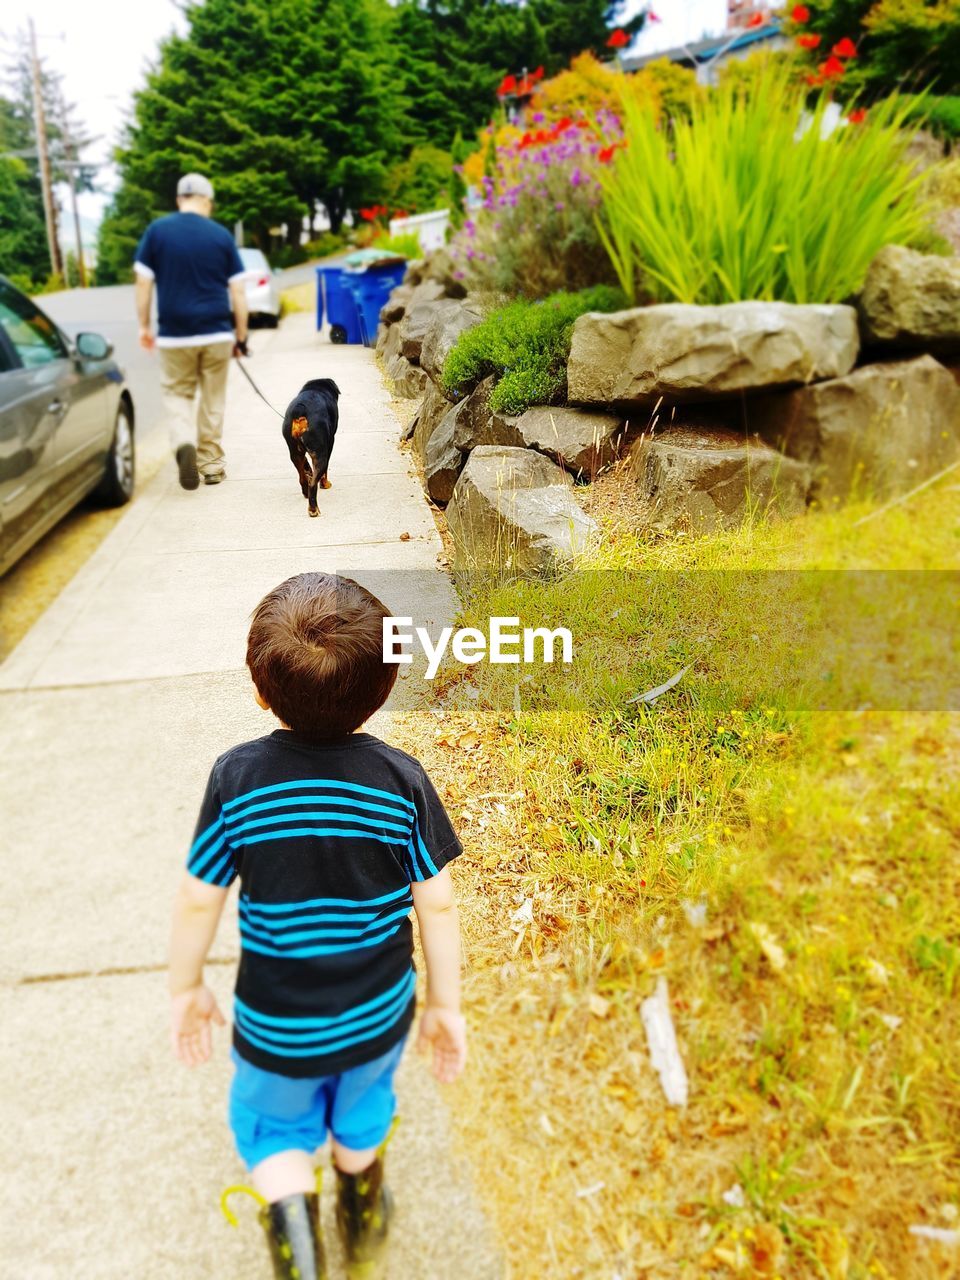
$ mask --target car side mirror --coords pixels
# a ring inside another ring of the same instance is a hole
[[[98,360],[104,360],[110,357],[113,351],[113,344],[97,333],[84,332],[79,334],[76,339],[76,352],[85,359]]]

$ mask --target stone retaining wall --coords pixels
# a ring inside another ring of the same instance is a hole
[[[622,454],[644,500],[645,519],[651,528],[701,531],[738,524],[748,513],[790,518],[809,507],[902,493],[960,459],[960,362],[960,310],[960,262],[889,245],[876,257],[856,305],[820,306],[753,301],[706,307],[671,304],[581,316],[574,328],[568,370],[568,405],[535,407],[514,418],[489,409],[490,378],[456,402],[442,387],[443,362],[461,334],[482,319],[482,308],[464,292],[445,250],[412,266],[383,310],[377,346],[398,393],[421,399],[409,431],[430,499],[446,506],[461,563],[511,562],[527,571],[543,571],[585,545],[597,531],[571,493],[573,481],[588,482]]]

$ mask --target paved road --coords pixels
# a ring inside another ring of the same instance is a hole
[[[281,330],[263,336],[258,371],[268,396],[280,403],[319,367],[343,388],[340,432],[319,519],[309,520],[275,420],[232,368],[228,382],[227,483],[185,494],[167,466],[145,488],[88,562],[0,669],[0,877],[12,890],[0,899],[1,1130],[16,1158],[0,1176],[0,1247],[4,1276],[35,1280],[264,1280],[270,1265],[249,1203],[241,1202],[242,1230],[230,1231],[217,1212],[219,1190],[242,1177],[226,1128],[227,1041],[219,1034],[214,1062],[192,1073],[178,1066],[168,1049],[163,969],[172,896],[210,762],[232,743],[269,731],[267,717],[255,706],[243,660],[248,614],[267,588],[305,568],[352,571],[388,601],[394,613],[445,619],[452,602],[449,584],[435,569],[440,540],[417,480],[396,445],[398,428],[371,351],[318,342],[308,315],[294,315]],[[503,1267],[461,1161],[451,1149],[443,1100],[422,1063],[407,1053],[397,1083],[404,1118],[387,1158],[399,1206],[390,1280],[501,1280]],[[209,976],[226,1012],[237,946],[234,906],[216,945]],[[329,1226],[331,1178],[326,1178],[324,1201]]]
[[[45,311],[71,336],[85,330],[100,333],[113,344],[116,358],[126,374],[134,400],[137,417],[138,435],[141,441],[158,426],[161,418],[161,401],[159,379],[159,362],[156,352],[146,352],[139,345],[132,284],[83,290],[79,289],[44,295],[36,299],[38,305]]]
[[[158,426],[162,416],[158,358],[156,352],[145,352],[139,345],[132,285],[117,285],[83,290],[78,289],[43,295],[35,300],[71,337],[84,330],[98,332],[113,343],[116,358],[125,372],[134,398],[138,421],[138,437],[142,443]],[[281,290],[313,281],[316,264],[303,264],[277,274]],[[254,334],[252,346],[255,352],[262,337],[259,331]]]

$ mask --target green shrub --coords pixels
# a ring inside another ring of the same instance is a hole
[[[945,95],[945,96],[923,96],[911,101],[905,116],[905,122],[912,124],[917,124],[933,133],[937,137],[952,144],[960,137],[960,96]]]
[[[395,235],[384,233],[377,236],[372,243],[372,247],[413,259],[421,257],[422,253],[419,238],[416,232],[408,232]]]
[[[330,231],[325,231],[315,238],[306,243],[303,247],[304,252],[308,260],[323,258],[339,252],[346,246],[347,241],[344,235],[334,233]]]
[[[532,405],[562,403],[566,394],[566,366],[574,321],[588,311],[612,312],[623,306],[625,299],[619,290],[604,285],[574,293],[557,292],[540,302],[517,300],[492,312],[481,324],[463,333],[445,361],[443,383],[451,393],[463,394],[489,375],[498,377],[489,404],[494,411],[519,415]]]
[[[918,244],[927,228],[930,210],[920,191],[921,180],[902,159],[908,139],[901,133],[906,105],[895,96],[870,107],[865,121],[823,131],[826,95],[801,117],[802,101],[787,72],[772,65],[757,77],[749,94],[729,85],[693,102],[691,121],[676,120],[671,135],[660,130],[651,116],[624,100],[626,145],[602,171],[604,241],[624,291],[632,301],[641,290],[656,299],[708,304],[753,299],[811,303],[839,302],[857,291],[875,254],[887,243]]]

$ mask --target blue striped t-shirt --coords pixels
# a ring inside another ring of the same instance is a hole
[[[235,995],[234,1044],[239,1054],[261,1068],[288,1076],[330,1076],[382,1055],[408,1032],[415,1009],[411,883],[430,878],[461,852],[461,845],[429,778],[418,761],[365,732],[327,743],[311,743],[284,729],[231,749],[216,761],[209,779],[188,861],[189,872],[206,882],[225,887],[239,876],[241,952]]]

